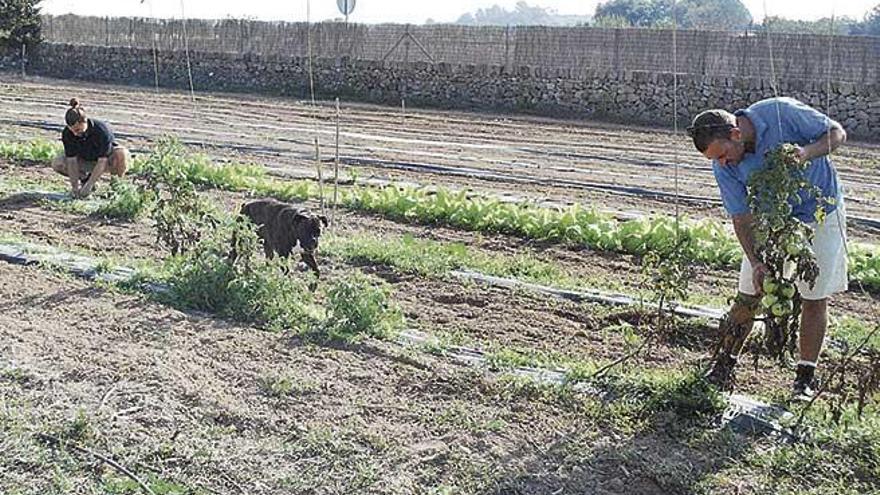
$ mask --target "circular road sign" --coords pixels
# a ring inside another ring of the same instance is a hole
[[[356,0],[337,0],[337,4],[340,11],[343,15],[350,15],[353,11],[355,7]]]

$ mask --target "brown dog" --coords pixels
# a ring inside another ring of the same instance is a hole
[[[270,259],[276,254],[288,258],[298,243],[302,250],[301,258],[320,278],[320,272],[314,254],[317,248],[322,226],[328,226],[328,219],[323,215],[315,216],[290,204],[271,199],[253,201],[244,205],[241,209],[241,215],[247,218],[258,227],[257,234],[263,241],[265,255]]]

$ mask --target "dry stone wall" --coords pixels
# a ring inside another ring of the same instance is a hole
[[[343,57],[315,59],[313,63],[316,96],[398,105],[403,97],[408,105],[520,112],[574,118],[586,118],[672,127],[674,75],[663,72],[635,71],[587,71],[582,69],[417,62],[353,60]],[[189,88],[185,53],[178,51],[154,51],[150,49],[44,43],[32,49],[25,62],[25,70],[32,75],[151,86],[155,83],[154,54],[161,87]],[[195,90],[210,90],[255,92],[306,98],[309,86],[307,58],[265,55],[193,52],[191,56]],[[880,86],[877,82],[855,83],[793,79],[779,81],[777,93],[800,99],[824,111],[843,124],[852,137],[880,141]],[[686,123],[696,113],[711,106],[734,109],[775,94],[768,78],[682,74],[677,81],[680,125]],[[20,72],[20,58],[15,53],[0,57],[0,70]]]

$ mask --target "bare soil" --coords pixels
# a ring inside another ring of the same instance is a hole
[[[1,264],[0,269],[0,375],[1,431],[0,487],[7,493],[60,493],[75,486],[76,493],[100,493],[124,478],[117,471],[87,455],[59,450],[41,441],[37,434],[63,435],[83,447],[112,457],[142,477],[215,493],[424,493],[445,487],[464,493],[551,493],[566,492],[663,494],[681,491],[725,461],[669,438],[663,431],[674,426],[657,417],[633,433],[588,410],[598,405],[589,399],[555,399],[439,358],[374,341],[351,347],[326,346],[203,316],[182,313],[137,296],[104,290],[42,269]],[[672,480],[646,468],[646,464],[679,474]]]

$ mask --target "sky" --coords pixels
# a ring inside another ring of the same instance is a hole
[[[307,17],[312,21],[328,20],[340,17],[335,0],[144,0],[45,0],[40,4],[44,13],[58,15],[68,13],[83,15],[180,18],[182,8],[187,18],[250,18],[264,20],[306,21]],[[387,22],[420,24],[430,18],[436,22],[453,22],[462,14],[497,5],[512,11],[518,0],[406,0],[356,0],[354,11],[349,19],[354,22],[371,23]],[[878,4],[880,0],[742,0],[758,23],[764,16],[766,2],[768,15],[797,19],[812,20],[833,15],[861,19],[865,13]],[[599,0],[527,0],[528,4],[551,8],[562,14],[592,15]]]

